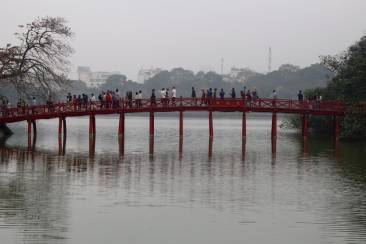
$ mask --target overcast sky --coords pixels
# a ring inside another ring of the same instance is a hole
[[[319,55],[334,55],[343,51],[366,34],[366,0],[360,0],[58,0],[2,0],[0,20],[0,46],[4,46],[9,42],[16,45],[13,33],[19,31],[18,25],[28,23],[39,17],[49,16],[56,17],[64,17],[75,34],[75,38],[71,43],[76,52],[71,59],[73,67],[70,79],[76,79],[77,66],[89,66],[94,71],[119,71],[130,79],[136,81],[138,69],[156,67],[169,70],[176,67],[181,67],[197,72],[202,69],[206,71],[212,69],[217,72],[221,73],[221,57],[224,61],[224,73],[228,73],[231,67],[250,68],[260,72],[267,72],[269,45],[272,49],[272,70],[277,69],[280,65],[289,63],[304,67],[319,62]]]

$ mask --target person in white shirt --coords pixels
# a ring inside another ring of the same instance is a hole
[[[164,88],[162,88],[162,90],[160,92],[161,98],[161,102],[163,106],[166,106],[166,92]]]
[[[139,97],[139,106],[142,107],[142,92],[143,91],[139,90],[138,99]]]
[[[161,98],[165,98],[166,97],[166,93],[164,88],[162,88],[161,92],[160,90]]]
[[[90,97],[91,104],[91,108],[93,109],[97,108],[96,107],[95,103],[96,99],[94,94],[91,94],[91,99]]]
[[[176,94],[176,90],[174,85],[173,87],[171,95],[172,93],[172,102],[173,106],[175,106]]]

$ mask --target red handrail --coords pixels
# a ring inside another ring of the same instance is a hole
[[[151,109],[165,111],[166,108],[178,110],[186,109],[195,110],[202,110],[206,107],[223,111],[231,107],[231,111],[236,110],[240,111],[244,110],[260,112],[267,112],[273,110],[278,112],[297,113],[304,113],[304,111],[312,113],[317,110],[317,114],[329,114],[329,112],[340,113],[366,113],[366,104],[357,104],[349,107],[346,102],[338,101],[319,101],[307,100],[303,101],[283,99],[268,99],[264,98],[248,100],[241,98],[226,98],[222,99],[218,98],[185,98],[181,97],[173,102],[172,98],[138,99],[132,99],[128,100],[122,99],[114,101],[93,101],[74,103],[61,102],[52,104],[45,104],[34,106],[27,105],[15,108],[4,108],[0,109],[0,117],[1,121],[6,122],[8,118],[23,118],[31,116],[52,115],[60,114],[66,116],[72,114],[74,117],[78,112],[111,111],[116,113],[120,110],[137,112],[140,110],[146,110]]]

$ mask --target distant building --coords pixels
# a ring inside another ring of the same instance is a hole
[[[89,88],[94,87],[98,87],[103,84],[106,83],[107,79],[112,75],[120,75],[120,72],[101,72],[103,71],[96,72],[92,72],[90,69],[90,67],[80,66],[79,66],[77,71],[78,75],[78,79],[86,83],[87,87]]]
[[[227,75],[223,75],[223,79],[228,82],[233,82],[231,83],[237,82],[241,82],[245,83],[249,78],[257,74],[255,71],[251,70],[248,68],[237,68],[233,67],[230,69],[230,73]]]
[[[137,79],[137,83],[143,83],[147,80],[153,77],[157,74],[161,72],[163,70],[159,68],[157,68],[153,69],[153,68],[149,69],[141,69],[138,74]]]

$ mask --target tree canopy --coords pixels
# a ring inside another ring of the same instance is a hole
[[[323,65],[335,74],[327,86],[323,88],[309,89],[305,91],[305,97],[312,97],[317,93],[321,94],[324,100],[335,100],[346,101],[351,105],[357,103],[366,103],[366,36],[362,36],[361,39],[351,46],[345,51],[338,55],[332,56],[321,56],[321,64]],[[366,116],[362,115],[350,115],[346,114],[341,123],[340,136],[344,138],[366,138]],[[332,122],[330,118],[322,116],[317,116],[313,115],[310,119],[309,126],[310,129],[317,134],[324,133],[331,131]],[[296,128],[300,128],[301,124],[298,116],[292,116],[283,125]]]
[[[58,17],[47,17],[43,18],[39,18],[28,24],[18,26],[23,31],[15,34],[20,42],[18,45],[7,44],[4,48],[0,48],[0,86],[13,86],[17,89],[19,93],[27,96],[44,95],[50,92],[53,93],[65,88],[67,84],[67,79],[66,75],[69,71],[70,62],[66,59],[75,52],[68,42],[74,35],[70,28],[66,25],[66,19]]]

